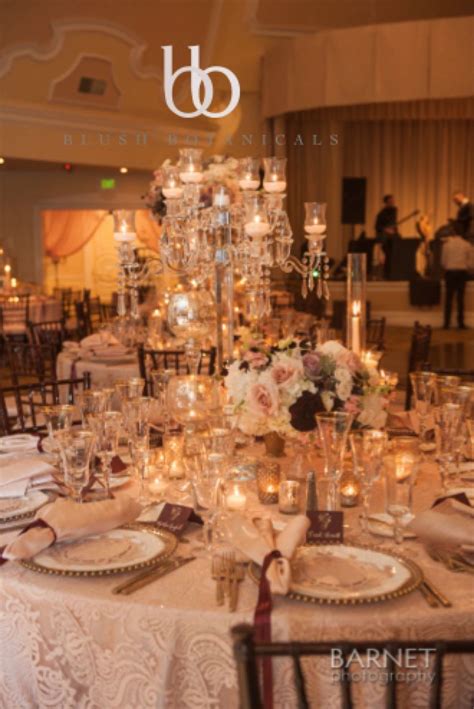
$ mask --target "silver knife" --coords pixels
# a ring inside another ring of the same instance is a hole
[[[153,567],[144,571],[123,583],[113,588],[112,593],[117,594],[128,595],[142,588],[152,582],[162,577],[195,559],[196,558],[195,557],[177,557],[163,561],[158,567]]]

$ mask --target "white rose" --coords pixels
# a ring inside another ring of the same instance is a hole
[[[383,428],[386,422],[387,417],[387,413],[385,409],[385,399],[374,393],[363,396],[361,402],[362,410],[358,417],[358,422],[364,426],[369,426],[378,429]]]
[[[334,374],[336,381],[337,379],[336,388],[336,393],[339,399],[346,401],[352,393],[353,382],[351,374],[348,369],[341,367],[337,367]]]

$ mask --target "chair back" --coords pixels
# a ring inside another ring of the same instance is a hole
[[[422,325],[417,321],[415,321],[412,335],[408,361],[405,409],[409,410],[411,402],[412,392],[412,388],[409,374],[415,371],[419,371],[424,368],[429,359],[429,353],[431,341],[432,330],[430,325]]]
[[[421,642],[417,641],[399,641],[381,642],[367,641],[351,643],[346,641],[326,643],[310,642],[289,642],[255,643],[253,626],[242,624],[231,629],[238,676],[241,709],[263,709],[264,705],[260,693],[258,663],[264,658],[288,657],[293,661],[295,702],[290,705],[301,709],[307,709],[311,706],[320,706],[313,695],[309,702],[301,659],[305,657],[337,657],[340,688],[342,696],[342,708],[349,709],[354,706],[352,691],[350,660],[354,655],[363,657],[367,653],[383,653],[384,661],[383,675],[387,678],[385,704],[387,708],[397,709],[397,685],[402,683],[397,680],[398,673],[396,664],[397,652],[409,649],[412,662],[413,654],[420,655],[425,662],[426,657],[432,658],[431,669],[433,678],[430,688],[429,708],[440,708],[444,675],[444,667],[443,660],[446,655],[474,654],[474,640]]]
[[[46,430],[46,426],[39,411],[39,407],[46,405],[55,405],[61,403],[74,404],[77,392],[90,388],[90,373],[85,372],[81,378],[76,378],[32,383],[0,388],[0,435],[11,435],[15,433],[34,433]]]
[[[100,299],[99,297],[93,298],[89,295],[82,300],[75,303],[77,321],[81,338],[90,335],[104,323],[104,314]]]
[[[48,344],[43,345],[21,342],[16,342],[7,340],[5,347],[5,352],[6,358],[13,385],[15,386],[20,384],[22,378],[34,379],[38,381],[52,380],[56,380],[56,369],[55,362],[57,353],[55,347]]]
[[[366,339],[367,349],[375,349],[383,352],[385,343],[384,337],[385,335],[386,318],[383,317],[379,319],[369,319],[367,322]]]
[[[29,323],[30,338],[32,343],[38,345],[47,345],[54,348],[57,355],[61,351],[63,343],[67,338],[64,318],[59,320],[55,320],[36,323]]]
[[[7,338],[11,336],[26,336],[27,330],[27,325],[29,318],[29,294],[27,295],[17,296],[2,300],[1,309],[2,313],[0,320],[2,327],[2,334]]]
[[[154,395],[152,378],[150,373],[154,370],[163,371],[167,369],[172,369],[177,374],[185,375],[189,373],[184,350],[160,350],[148,349],[141,346],[138,349],[138,355],[140,375],[145,381],[145,396],[150,396]],[[216,353],[215,347],[208,350],[201,350],[201,358],[198,373],[211,375],[215,373]]]

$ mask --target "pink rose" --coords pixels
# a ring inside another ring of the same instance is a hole
[[[281,354],[279,357],[274,363],[271,369],[271,375],[274,382],[279,386],[287,386],[296,382],[303,373],[303,366],[301,361]]]
[[[304,355],[302,359],[304,368],[306,374],[310,379],[314,378],[318,376],[320,372],[320,356],[315,352],[309,352]]]
[[[247,398],[249,413],[253,413],[258,416],[271,416],[276,414],[278,409],[278,392],[271,382],[265,383],[261,383],[257,382],[250,387]]]
[[[260,351],[255,351],[249,350],[244,354],[243,358],[249,365],[251,369],[256,369],[265,366],[268,362],[268,358],[266,354]]]

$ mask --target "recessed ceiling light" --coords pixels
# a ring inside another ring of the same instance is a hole
[[[5,159],[2,157],[0,157],[0,165],[3,165],[5,163]]]
[[[126,167],[121,167],[120,169],[120,173],[125,174],[129,173],[128,172],[128,168]]]

